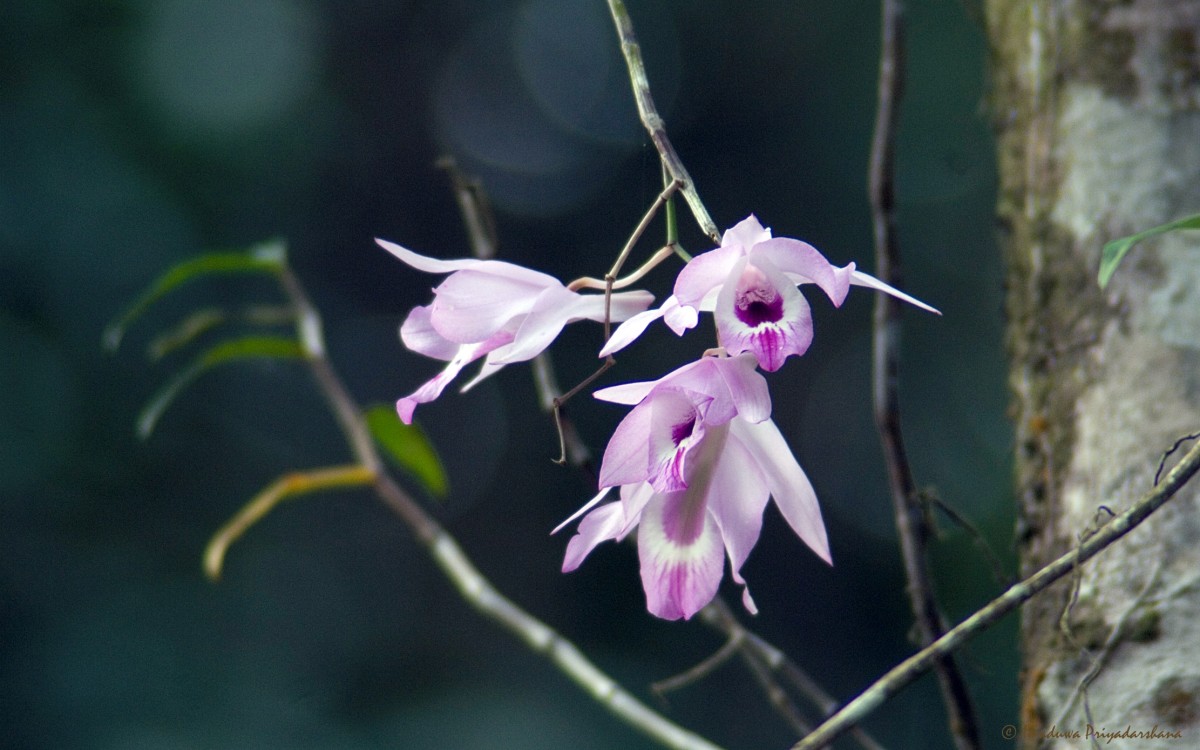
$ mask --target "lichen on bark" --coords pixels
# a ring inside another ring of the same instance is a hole
[[[1100,249],[1105,241],[1200,210],[1200,77],[1189,73],[1200,61],[1180,61],[1188,39],[1200,39],[1200,4],[1185,0],[988,0],[988,32],[992,47],[992,112],[999,140],[1000,210],[1008,260],[1008,345],[1016,438],[1022,572],[1030,572],[1077,542],[1080,534],[1105,517],[1101,504],[1117,512],[1150,485],[1161,454],[1181,434],[1200,431],[1200,238],[1168,235],[1154,248],[1141,248],[1125,261],[1111,286],[1102,294],[1094,280]],[[1087,693],[1093,719],[1113,729],[1146,723],[1146,730],[1164,715],[1163,706],[1176,707],[1200,680],[1200,525],[1195,490],[1080,572],[1069,628],[1058,627],[1070,595],[1070,585],[1060,585],[1027,605],[1023,618],[1022,738],[1033,747],[1056,720],[1058,730],[1080,730],[1088,723],[1073,692],[1115,629],[1122,638]],[[1165,711],[1200,736],[1190,704]]]

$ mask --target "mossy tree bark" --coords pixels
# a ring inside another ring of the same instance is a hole
[[[1175,233],[1133,250],[1103,293],[1094,279],[1103,242],[1200,210],[1200,3],[1195,0],[985,0],[992,53],[992,111],[999,137],[1000,217],[1007,236],[1009,343],[1016,426],[1021,560],[1025,575],[1069,548],[1107,516],[1101,505],[1117,513],[1151,485],[1163,452],[1184,434],[1200,432],[1200,233]],[[1187,487],[1168,507],[1079,572],[1077,596],[1071,606],[1071,581],[1034,599],[1023,611],[1022,746],[1080,748],[1080,742],[1052,737],[1078,731],[1180,731],[1185,743],[1200,743],[1200,491]],[[1101,668],[1083,694],[1076,688],[1097,664]],[[1162,742],[1122,740],[1123,746],[1158,747]]]

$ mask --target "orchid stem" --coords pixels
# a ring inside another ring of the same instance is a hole
[[[720,234],[699,196],[687,171],[667,136],[664,121],[658,113],[653,100],[640,49],[629,14],[622,0],[608,0],[608,4],[618,35],[621,49],[629,75],[640,119],[654,143],[662,164],[672,179],[680,182],[679,190],[684,197],[702,231],[716,243],[720,243]]]

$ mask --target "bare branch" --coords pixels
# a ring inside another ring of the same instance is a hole
[[[1143,495],[1127,510],[1114,518],[1076,547],[1010,588],[927,647],[900,663],[795,746],[792,750],[815,750],[826,746],[861,721],[890,698],[930,669],[943,657],[953,652],[1040,592],[1062,578],[1134,529],[1174,496],[1200,469],[1200,444],[1196,444],[1167,474],[1162,482]]]
[[[607,0],[618,34],[621,48],[629,74],[640,118],[655,145],[665,169],[672,179],[680,182],[679,189],[689,206],[700,228],[715,242],[720,243],[720,234],[702,202],[687,171],[666,134],[665,125],[654,104],[641,55],[641,51],[627,10],[622,0]]]
[[[302,342],[319,386],[329,402],[362,470],[374,474],[373,487],[381,501],[405,522],[468,604],[525,642],[531,650],[545,657],[570,679],[618,718],[666,747],[682,750],[720,750],[713,743],[675,724],[644,704],[591,663],[576,646],[501,594],[474,566],[452,537],[382,469],[383,462],[361,416],[361,411],[326,358],[320,318],[294,274],[285,266],[281,277],[285,291],[298,312]]]
[[[877,295],[875,305],[873,370],[875,419],[883,447],[910,602],[922,647],[935,641],[946,629],[936,601],[928,566],[926,544],[931,532],[928,514],[919,498],[902,439],[898,392],[900,301],[889,295]],[[900,252],[895,222],[894,169],[894,139],[903,84],[904,44],[903,9],[899,0],[882,0],[880,67],[877,112],[869,169],[869,184],[876,249],[876,276],[890,285],[900,287]],[[952,735],[958,750],[974,750],[980,746],[977,722],[965,679],[951,657],[938,658],[936,669]]]

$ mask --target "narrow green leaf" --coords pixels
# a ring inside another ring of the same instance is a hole
[[[288,323],[294,323],[296,318],[296,309],[286,305],[256,305],[239,312],[228,312],[220,308],[205,308],[195,311],[171,329],[155,338],[149,345],[147,351],[151,360],[157,361],[173,351],[190,344],[202,335],[222,325],[232,322],[243,322],[251,325],[264,326],[277,326]]]
[[[157,361],[173,351],[190,343],[203,334],[217,327],[227,319],[227,315],[221,308],[204,308],[189,315],[175,327],[169,331],[155,338],[148,347],[148,353],[151,359]]]
[[[202,354],[157,392],[140,414],[137,423],[137,434],[143,439],[149,437],[159,419],[166,409],[184,389],[210,369],[232,361],[254,358],[272,358],[291,359],[304,357],[304,352],[300,344],[293,339],[275,336],[249,336],[218,343]]]
[[[388,456],[398,467],[418,480],[430,493],[439,498],[445,497],[448,491],[448,483],[445,471],[435,450],[422,429],[417,425],[405,425],[399,418],[393,406],[385,405],[375,405],[366,410],[364,415],[370,432]]]
[[[1180,229],[1200,229],[1200,213],[1176,221],[1154,227],[1139,233],[1111,241],[1104,246],[1099,270],[1098,279],[1101,288],[1105,288],[1123,257],[1138,243],[1153,236]]]
[[[220,252],[207,254],[184,261],[169,269],[153,283],[125,313],[106,327],[103,336],[104,347],[111,351],[118,347],[128,326],[151,305],[177,287],[196,278],[212,274],[245,273],[260,273],[277,274],[285,263],[286,248],[281,240],[273,240],[255,246],[244,252]]]

